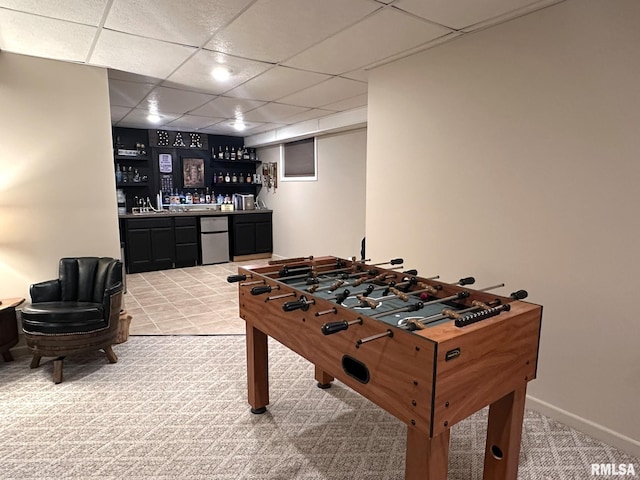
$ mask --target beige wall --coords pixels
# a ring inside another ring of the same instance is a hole
[[[369,98],[366,228],[370,256],[383,259],[402,252],[409,265],[424,274],[440,274],[444,281],[475,274],[478,288],[505,281],[504,294],[522,288],[529,290],[531,301],[545,306],[538,377],[529,387],[531,405],[640,456],[640,345],[640,324],[636,312],[640,235],[640,159],[639,29],[640,3],[634,0],[572,0],[374,70],[370,75]],[[390,202],[381,192],[391,192],[395,200]],[[396,232],[390,243],[389,230]]]
[[[85,255],[120,256],[111,138],[107,75],[103,69],[0,52],[0,241],[0,297],[27,296],[30,283],[56,277],[59,257]]]
[[[341,133],[319,136],[317,146],[318,180],[311,182],[278,182],[278,188],[267,190],[264,185],[259,196],[273,211],[274,255],[284,257],[334,255],[345,257],[360,256],[360,243],[365,233],[365,185],[366,163],[366,128]],[[279,145],[259,148],[258,152],[261,162],[279,162]]]

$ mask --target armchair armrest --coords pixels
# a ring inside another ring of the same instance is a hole
[[[61,287],[59,278],[54,280],[50,280],[33,284],[30,287],[30,294],[32,303],[55,301],[59,301],[61,298]]]
[[[105,318],[109,318],[111,307],[111,298],[116,294],[123,290],[123,286],[122,282],[118,282],[110,287],[105,289],[103,300],[103,306],[105,313]]]

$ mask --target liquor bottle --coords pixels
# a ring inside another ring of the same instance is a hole
[[[185,203],[188,204],[192,204],[193,202],[193,198],[191,192],[187,191],[187,192],[185,195]]]
[[[192,196],[192,202],[193,204],[197,204],[201,203],[200,199],[200,195],[198,191],[196,190]]]
[[[252,177],[251,173],[247,173],[246,178],[246,183],[252,183]]]
[[[223,198],[222,194],[218,194],[216,201],[218,204],[222,204],[224,201],[224,196]]]
[[[217,175],[214,171],[213,178],[212,184],[213,182],[213,184],[217,183],[218,179]]]
[[[204,199],[205,197],[204,203],[208,204],[211,203],[211,196],[210,192],[209,187],[206,187],[205,192],[205,194]]]
[[[119,162],[116,167],[116,171],[115,173],[116,179],[116,183],[122,183],[122,172]]]
[[[224,197],[224,202],[225,204],[229,204],[231,203],[231,199],[229,195],[230,194],[226,194],[225,199]]]
[[[238,178],[235,172],[234,172],[232,176],[232,180],[231,178],[232,183],[237,183],[238,179]]]
[[[236,160],[236,153],[235,149],[232,148],[230,154],[230,160]]]
[[[223,183],[224,181],[224,177],[221,171],[220,171],[218,175],[218,183]]]
[[[130,166],[128,167],[127,176],[127,182],[133,182],[133,175],[134,177],[132,166]]]
[[[134,171],[133,178],[133,182],[137,182],[136,183],[140,182],[140,174],[137,168]]]
[[[255,148],[250,151],[249,157],[249,161],[250,160],[254,161],[256,158]]]
[[[237,154],[237,160],[242,160],[243,158],[243,151],[244,153],[243,147],[238,147]]]
[[[183,191],[180,191],[179,198],[180,204],[184,204],[186,203],[186,199],[185,195]]]
[[[245,175],[242,173],[240,173],[238,177],[238,183],[244,183],[245,181]]]
[[[242,159],[245,160],[250,160],[250,155],[248,150],[244,145],[243,147],[243,154]]]
[[[222,160],[224,158],[224,154],[222,146],[219,147],[218,155],[218,159]]]
[[[228,171],[227,173],[226,171],[226,174],[224,178],[225,178],[225,183],[229,183],[231,182],[231,178]]]
[[[225,160],[229,160],[230,159],[230,155],[229,148],[227,145],[225,149],[224,158]]]

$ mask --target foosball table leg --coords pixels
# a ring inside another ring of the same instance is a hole
[[[448,429],[437,436],[433,438],[408,425],[407,432],[405,480],[446,480],[448,471],[448,459],[450,435],[450,430]]]
[[[483,480],[517,480],[517,475],[524,414],[526,391],[526,383],[520,388],[515,390],[490,405],[486,439],[484,469]]]
[[[248,402],[251,407],[251,413],[258,414],[264,413],[269,402],[268,363],[268,354],[267,335],[253,326],[250,322],[246,322],[247,373],[248,385]]]
[[[334,382],[334,377],[330,375],[316,365],[315,368],[315,379],[318,383],[317,382],[317,386],[322,389],[327,389],[331,387],[331,382]]]

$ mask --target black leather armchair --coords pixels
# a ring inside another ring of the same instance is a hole
[[[118,362],[112,348],[117,336],[123,289],[122,274],[122,265],[119,260],[106,257],[61,258],[59,265],[59,278],[31,285],[30,292],[32,303],[22,310],[22,326],[28,347],[33,354],[31,368],[38,368],[42,356],[54,356],[53,380],[56,384],[62,382],[62,363],[64,356],[89,350],[103,349],[110,363]]]

